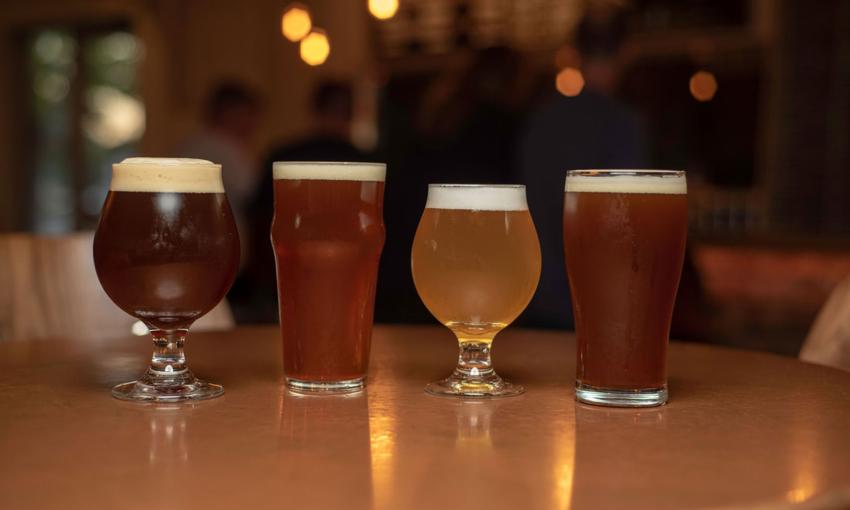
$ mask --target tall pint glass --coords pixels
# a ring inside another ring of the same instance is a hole
[[[576,323],[577,351],[576,397],[579,401],[600,405],[638,407],[661,405],[667,401],[666,358],[672,314],[683,262],[687,229],[687,191],[685,173],[681,171],[649,170],[577,170],[566,173],[564,219],[564,245]]]
[[[343,393],[361,390],[364,386],[368,368],[378,265],[385,235],[382,211],[386,165],[377,163],[310,162],[276,162],[273,167],[275,208],[271,231],[271,238],[276,260],[279,309],[286,383],[293,391]]]

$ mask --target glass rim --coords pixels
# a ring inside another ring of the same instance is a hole
[[[522,184],[463,184],[441,183],[431,183],[427,186],[430,188],[489,188],[512,189],[523,189],[527,187]]]
[[[304,165],[327,166],[377,166],[386,167],[386,162],[372,162],[350,161],[328,161],[326,160],[320,161],[288,160],[273,161],[273,165]]]
[[[576,169],[574,170],[568,170],[566,174],[569,177],[579,176],[584,177],[617,177],[621,176],[640,177],[686,176],[686,170],[656,169]]]

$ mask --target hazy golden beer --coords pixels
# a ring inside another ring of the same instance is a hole
[[[456,334],[461,345],[461,366],[466,355],[469,367],[459,366],[449,379],[429,386],[428,391],[441,394],[488,395],[512,394],[505,383],[493,372],[489,357],[489,349],[495,334],[512,322],[526,307],[534,293],[540,274],[541,256],[536,231],[527,207],[524,186],[444,185],[430,185],[427,205],[415,236],[412,252],[412,271],[415,284],[422,301],[433,315]]]
[[[430,208],[425,210],[419,226],[413,252],[415,283],[421,298],[433,315],[446,326],[456,329],[475,331],[483,329],[497,331],[508,325],[523,311],[536,287],[540,271],[540,253],[535,229],[528,211],[493,211],[443,210]]]

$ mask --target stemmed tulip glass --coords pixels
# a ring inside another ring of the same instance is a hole
[[[505,381],[494,371],[491,360],[491,349],[495,335],[515,320],[528,304],[536,289],[541,269],[541,253],[535,228],[527,206],[525,187],[520,185],[481,185],[433,184],[429,186],[427,203],[415,236],[412,252],[412,274],[420,297],[430,312],[456,335],[460,349],[457,366],[449,378],[427,385],[426,392],[436,395],[470,397],[501,397],[521,394],[524,390],[521,386]]]
[[[212,398],[223,394],[223,387],[198,380],[187,367],[183,348],[188,330],[192,323],[215,307],[232,285],[239,263],[240,244],[234,219],[223,188],[220,165],[202,160],[162,158],[131,158],[114,165],[111,183],[94,240],[94,263],[101,285],[114,303],[127,313],[144,322],[150,331],[155,346],[150,365],[141,379],[114,387],[112,393],[116,398],[137,401],[169,402]]]

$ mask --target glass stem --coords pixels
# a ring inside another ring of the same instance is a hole
[[[164,330],[152,329],[151,334],[153,338],[154,347],[150,369],[155,372],[163,372],[167,374],[175,374],[184,372],[187,369],[184,351],[184,345],[188,329]]]
[[[494,373],[491,362],[491,347],[493,338],[470,338],[458,337],[460,350],[456,371],[461,373],[467,378],[472,378],[485,377]]]

